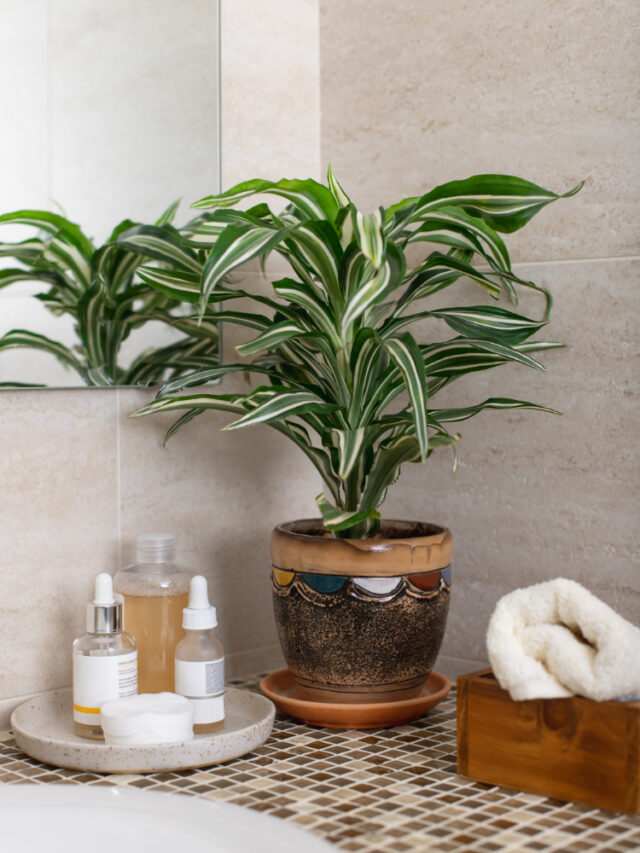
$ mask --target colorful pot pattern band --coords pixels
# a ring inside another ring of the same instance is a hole
[[[272,573],[274,592],[279,595],[289,595],[294,588],[307,600],[320,605],[330,606],[338,600],[336,594],[345,587],[345,593],[356,598],[386,602],[393,600],[404,593],[417,598],[433,598],[442,589],[451,587],[451,564],[444,569],[431,572],[392,577],[351,577],[289,571],[273,566]],[[330,597],[324,602],[325,595]]]

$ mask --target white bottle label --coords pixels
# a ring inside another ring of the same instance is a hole
[[[224,689],[224,658],[210,661],[187,661],[175,659],[175,692],[190,698],[211,697],[223,693]]]
[[[73,655],[73,718],[77,722],[89,725],[100,725],[100,707],[104,702],[137,694],[137,651],[132,651],[124,654],[114,655]]]

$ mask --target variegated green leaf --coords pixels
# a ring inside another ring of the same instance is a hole
[[[456,332],[470,338],[484,338],[501,343],[514,344],[523,342],[546,324],[545,320],[537,321],[495,306],[472,306],[468,307],[433,309],[429,312],[431,316],[442,318]]]
[[[277,378],[278,374],[271,368],[255,364],[246,364],[238,363],[206,368],[184,375],[166,383],[158,393],[158,397],[166,397],[188,388],[218,381],[226,375],[239,372],[257,374]]]
[[[147,265],[138,266],[137,274],[142,281],[174,299],[194,304],[200,302],[200,276],[194,272],[187,271],[182,269],[164,269]]]
[[[5,268],[0,270],[0,288],[2,288],[19,281],[25,281],[34,282],[39,281],[65,287],[64,281],[57,273],[44,270],[43,271],[35,270],[29,270],[18,268]]]
[[[280,196],[291,203],[309,219],[326,219],[334,221],[338,207],[330,190],[314,180],[295,180],[283,179],[277,182],[257,179],[240,183],[223,193],[206,197],[195,203],[193,207],[198,208],[231,207],[244,198],[259,193],[268,193]]]
[[[301,283],[288,278],[284,278],[272,283],[274,290],[281,299],[302,307],[306,311],[318,330],[322,331],[332,342],[336,347],[340,345],[340,339],[336,332],[331,312],[327,303],[313,290]]]
[[[582,186],[582,182],[564,194],[559,195],[528,181],[510,175],[486,174],[476,175],[463,181],[453,181],[436,188],[415,201],[415,209],[412,216],[412,220],[419,220],[421,216],[436,208],[453,204],[461,206],[467,211],[480,216],[490,225],[498,231],[508,233],[518,230],[546,205],[560,198],[566,198],[578,192]]]
[[[42,240],[36,239],[31,239],[13,243],[0,243],[0,257],[11,257],[18,261],[28,265],[36,265],[38,262],[45,248],[45,244]]]
[[[64,240],[53,237],[47,244],[43,254],[43,260],[46,262],[52,262],[57,265],[59,269],[71,272],[76,279],[81,283],[83,287],[88,287],[92,280],[91,266],[88,258],[77,248]]]
[[[383,297],[391,281],[391,266],[386,260],[368,282],[360,286],[353,294],[346,305],[342,316],[340,332],[343,340],[347,340],[350,336],[350,330],[357,319],[375,302]]]
[[[352,430],[338,429],[331,430],[331,434],[335,441],[338,450],[340,462],[338,473],[342,479],[346,479],[361,456],[361,450],[366,437],[366,428],[361,427]]]
[[[177,265],[179,269],[194,272],[200,275],[201,267],[194,252],[185,246],[178,232],[169,225],[155,226],[140,225],[130,229],[119,235],[115,243],[121,247],[167,263]]]
[[[292,323],[284,321],[268,328],[254,339],[244,344],[239,345],[235,348],[241,355],[252,355],[266,350],[270,350],[276,348],[285,342],[302,334],[304,334],[304,330]]]
[[[455,422],[465,420],[477,414],[486,409],[497,409],[501,410],[514,409],[528,409],[547,412],[547,413],[560,414],[557,410],[528,402],[524,401],[507,398],[489,398],[483,402],[474,406],[456,408],[432,410],[428,413],[432,418],[439,423],[448,422]]]
[[[71,222],[64,217],[47,211],[39,210],[21,210],[10,213],[0,215],[0,223],[28,225],[51,234],[63,236],[68,243],[76,248],[88,259],[93,253],[94,248],[92,243],[84,234],[78,225]]]
[[[171,224],[174,220],[178,209],[182,199],[177,199],[168,207],[156,221],[155,224],[157,226],[161,226],[167,224]]]
[[[244,411],[243,407],[236,402],[241,395],[213,395],[202,394],[198,395],[189,395],[177,397],[165,397],[157,399],[130,414],[129,417],[138,417],[150,414],[184,409],[193,410],[191,409],[205,410],[209,409],[226,411],[234,413],[240,413]]]
[[[225,431],[257,424],[280,420],[306,412],[328,413],[335,410],[335,405],[328,403],[313,393],[304,391],[282,392],[275,391],[272,397],[259,405],[241,418],[224,427]]]
[[[379,268],[383,260],[385,239],[382,227],[382,213],[378,210],[366,215],[354,209],[353,214],[353,231],[356,241],[362,252],[371,262],[375,268]]]
[[[400,336],[385,340],[383,345],[402,374],[413,410],[416,435],[422,460],[426,460],[428,449],[427,412],[427,384],[426,380],[424,358],[414,338],[407,332]]]
[[[323,220],[315,222],[309,221],[292,229],[288,235],[288,243],[292,244],[303,260],[326,290],[329,301],[336,311],[343,305],[344,299],[339,283],[338,262],[342,252],[338,238],[332,226]]]
[[[74,355],[65,345],[46,336],[21,329],[14,329],[4,334],[0,339],[0,351],[5,350],[24,347],[39,350],[51,354],[63,365],[74,369],[81,373],[82,365]]]
[[[449,207],[445,205],[431,212],[427,212],[420,217],[420,227],[410,233],[409,242],[423,239],[431,239],[430,235],[437,229],[454,233],[468,241],[469,246],[474,247],[477,243],[486,245],[488,251],[500,267],[507,270],[511,269],[510,259],[506,245],[498,233],[485,222],[481,217],[468,214],[463,209],[453,206]]]
[[[342,187],[336,178],[330,163],[329,162],[327,173],[327,182],[330,190],[339,208],[343,208],[350,205],[350,200]]]
[[[361,501],[361,507],[369,507],[379,505],[383,494],[391,483],[397,478],[401,465],[407,461],[417,461],[422,456],[420,447],[415,437],[411,435],[401,435],[381,445],[377,451],[365,481]]]
[[[248,226],[228,226],[221,234],[214,246],[203,268],[201,284],[202,302],[204,305],[210,294],[222,279],[237,267],[260,254],[266,252],[284,237],[282,231],[266,226]]]
[[[373,508],[371,508],[349,512],[338,508],[332,505],[323,494],[319,494],[316,498],[316,502],[322,514],[324,526],[327,530],[336,531],[346,530],[355,526],[369,519],[380,519],[379,513]]]
[[[179,417],[166,432],[162,442],[164,447],[172,437],[178,432],[181,427],[190,422],[197,416],[202,414],[205,410],[200,408],[192,408]]]

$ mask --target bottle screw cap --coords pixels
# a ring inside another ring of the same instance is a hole
[[[207,579],[200,575],[192,577],[190,584],[189,606],[183,609],[182,627],[186,630],[204,630],[216,627],[217,623],[216,607],[209,605]]]

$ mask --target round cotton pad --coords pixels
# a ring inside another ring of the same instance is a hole
[[[193,727],[194,709],[187,698],[169,692],[151,694],[143,694],[105,702],[101,707],[101,722],[106,743],[112,745],[131,745],[168,743],[188,741],[193,738]]]

